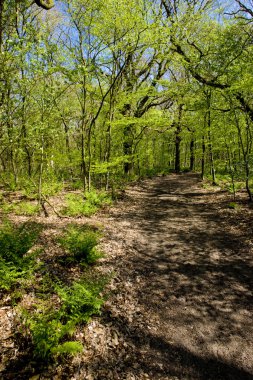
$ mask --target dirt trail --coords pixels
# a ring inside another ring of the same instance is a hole
[[[6,353],[6,358],[10,358],[10,362],[0,375],[0,379],[21,380],[240,380],[253,379],[253,316],[252,311],[253,289],[253,210],[243,202],[237,210],[228,210],[229,195],[218,191],[203,189],[196,174],[173,175],[147,180],[128,189],[123,200],[110,209],[91,218],[59,219],[55,215],[45,219],[40,217],[37,221],[46,224],[43,238],[49,271],[51,259],[57,258],[57,248],[51,236],[67,223],[74,222],[104,226],[104,237],[101,243],[106,255],[94,269],[102,274],[115,273],[108,287],[108,298],[101,316],[93,319],[88,325],[81,326],[75,337],[83,343],[84,351],[76,357],[64,359],[45,368],[37,369],[26,348],[17,344],[11,322],[15,319],[15,310],[9,304],[0,309],[0,330]],[[58,267],[52,262],[51,270],[56,271]]]
[[[92,365],[87,372],[79,372],[80,378],[94,379],[170,379],[206,379],[253,379],[253,319],[252,314],[253,284],[252,277],[253,255],[245,241],[234,233],[225,215],[217,211],[214,195],[202,188],[196,175],[188,174],[179,176],[173,175],[145,181],[140,185],[131,188],[126,192],[127,200],[113,209],[106,221],[106,238],[104,242],[104,249],[111,254],[104,264],[113,266],[118,274],[111,285],[112,293],[106,305],[106,314],[102,321],[94,322],[93,327],[96,337],[91,338],[90,344],[95,346],[99,343]],[[110,343],[108,347],[108,334]]]

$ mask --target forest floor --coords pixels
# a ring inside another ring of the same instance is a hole
[[[105,274],[113,273],[113,277],[108,286],[108,297],[101,316],[95,318],[79,332],[85,347],[84,352],[73,359],[64,361],[43,370],[31,369],[34,364],[28,359],[21,361],[17,345],[12,339],[11,322],[13,318],[13,308],[1,302],[0,311],[0,332],[8,351],[10,362],[1,368],[3,379],[37,380],[41,379],[96,380],[242,380],[253,379],[253,242],[252,238],[253,224],[253,210],[245,200],[247,195],[242,193],[236,209],[229,209],[228,204],[232,201],[231,196],[218,188],[211,187],[203,188],[202,183],[196,174],[172,175],[145,180],[128,188],[124,194],[124,198],[109,209],[90,218],[78,218],[78,223],[91,223],[104,226],[104,236],[100,244],[106,255],[98,265],[98,271]],[[66,220],[51,216],[39,222],[48,223],[46,235],[48,250],[53,255],[50,238],[54,230],[65,224]],[[23,369],[30,365],[30,372]]]

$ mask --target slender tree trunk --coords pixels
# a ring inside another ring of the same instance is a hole
[[[213,150],[211,137],[211,133],[209,129],[208,131],[208,143],[209,153],[211,169],[212,180],[212,184],[215,185],[216,185],[216,179],[214,163]]]
[[[81,173],[83,185],[83,188],[84,192],[86,191],[87,187],[87,172],[86,165],[85,150],[86,152],[85,145],[85,123],[83,119],[81,129]]]
[[[91,188],[91,162],[92,158],[91,145],[91,139],[92,125],[90,125],[88,129],[87,143],[88,159],[87,171],[88,179],[88,184],[87,182],[88,188],[88,192],[90,192]]]
[[[207,98],[207,122],[208,140],[209,155],[211,170],[212,180],[212,184],[215,185],[216,185],[215,169],[214,164],[213,148],[212,144],[211,131],[211,92],[209,89],[206,94]]]
[[[47,217],[49,216],[45,206],[45,200],[42,193],[43,178],[44,162],[44,138],[42,135],[41,142],[40,159],[39,168],[39,172],[38,191],[38,204],[42,209],[44,213],[45,217]]]
[[[112,98],[110,101],[109,120],[109,124],[106,131],[106,149],[105,160],[109,165],[111,153],[111,124],[113,120],[113,109]],[[105,188],[107,192],[109,189],[109,185],[110,173],[109,169],[107,169],[106,178],[106,184]]]
[[[86,89],[86,77],[84,74],[83,78],[82,87],[82,95],[81,112],[82,110],[81,119],[81,173],[83,185],[83,187],[84,193],[87,189],[87,175],[86,154],[86,147],[85,143],[86,143],[85,139],[86,129],[86,94],[87,96]]]
[[[125,175],[129,175],[131,173],[133,166],[133,164],[131,160],[132,150],[132,141],[131,130],[132,126],[130,125],[128,125],[128,126],[124,128],[124,135],[123,152],[126,157],[126,160],[124,164],[124,171]]]
[[[227,143],[226,142],[227,154],[229,167],[229,171],[230,173],[232,186],[233,194],[233,199],[235,202],[236,195],[234,175],[234,168],[232,164],[232,161],[230,149]]]
[[[193,171],[195,166],[195,142],[193,136],[190,142],[190,171]]]
[[[201,177],[202,181],[204,179],[205,171],[205,154],[206,148],[205,141],[205,137],[203,134],[202,139],[202,149],[201,166]],[[205,121],[204,122],[205,124]]]
[[[175,138],[175,171],[177,174],[180,173],[181,167],[180,158],[181,152],[180,147],[181,149],[181,140],[182,142],[181,134],[182,128],[181,124],[183,105],[181,104],[179,105],[178,114],[178,120],[176,125]]]
[[[250,172],[249,159],[249,154],[251,151],[252,141],[252,137],[250,131],[250,127],[249,122],[250,121],[246,120],[246,148],[243,141],[243,140],[241,128],[240,123],[237,117],[236,112],[234,112],[236,125],[238,133],[239,140],[241,147],[244,162],[245,168],[245,185],[249,198],[250,202],[252,202],[253,198],[249,183]]]

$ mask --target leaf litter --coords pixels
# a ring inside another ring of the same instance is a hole
[[[253,353],[252,312],[249,300],[253,298],[249,269],[252,264],[252,209],[245,200],[245,194],[239,194],[240,209],[232,210],[227,207],[231,196],[218,188],[204,189],[196,175],[185,174],[180,176],[159,177],[143,181],[128,188],[123,199],[108,210],[88,218],[69,218],[68,222],[93,225],[99,228],[103,227],[104,235],[100,243],[105,255],[93,270],[102,275],[111,275],[112,279],[106,287],[107,299],[104,305],[102,315],[94,318],[87,324],[78,328],[75,338],[83,343],[84,351],[73,358],[66,358],[38,371],[35,363],[28,359],[29,348],[18,339],[15,329],[16,310],[7,295],[2,297],[0,311],[1,353],[1,372],[4,379],[17,379],[41,380],[46,379],[129,380],[226,379],[253,379]],[[43,255],[49,275],[75,278],[81,275],[76,268],[68,268],[64,275],[54,258],[63,253],[53,238],[66,225],[66,220],[59,219],[55,214],[48,218],[38,217],[34,219],[46,226],[39,243],[46,247]],[[29,308],[33,304],[34,288],[23,298],[22,302]],[[11,216],[15,223],[26,221],[27,217]]]

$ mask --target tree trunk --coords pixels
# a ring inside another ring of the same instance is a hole
[[[195,162],[195,143],[194,138],[192,138],[190,144],[190,171],[193,171],[194,170]]]
[[[181,134],[182,128],[181,124],[183,105],[181,104],[179,105],[178,114],[178,120],[176,125],[175,138],[175,171],[177,174],[180,173],[181,167],[180,157],[181,149],[181,140],[182,142]]]
[[[205,171],[205,152],[206,148],[205,141],[205,137],[203,134],[202,139],[202,150],[201,165],[201,177],[202,181],[204,179]],[[205,124],[205,121],[204,122]]]
[[[212,184],[215,185],[216,185],[215,169],[214,164],[214,160],[212,143],[211,134],[211,92],[209,89],[206,94],[207,100],[207,124],[208,138],[208,142],[209,154],[211,170],[212,180]]]

